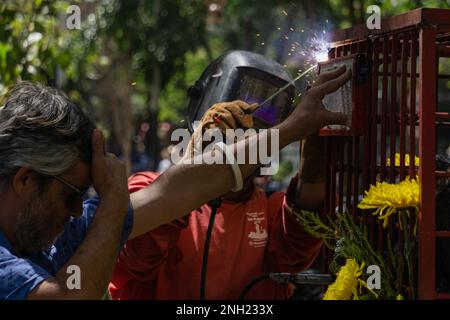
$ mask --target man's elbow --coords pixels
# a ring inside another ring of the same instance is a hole
[[[97,300],[102,298],[102,293],[93,290],[71,289],[68,288],[65,283],[61,284],[56,278],[50,278],[45,280],[33,289],[27,297],[27,300]]]

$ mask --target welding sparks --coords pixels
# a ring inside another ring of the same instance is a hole
[[[325,29],[313,30],[307,28],[301,29],[293,28],[291,26],[289,36],[283,32],[279,34],[280,38],[288,41],[285,47],[287,56],[289,56],[290,65],[297,63],[301,63],[304,69],[302,73],[302,69],[298,69],[297,76],[285,86],[278,90],[262,103],[259,105],[261,106],[271,101],[271,100],[301,79],[309,76],[310,72],[316,69],[319,63],[327,61],[330,48],[330,44],[327,40],[327,35]],[[308,32],[308,37],[306,37],[306,41],[301,40],[301,42],[295,40],[300,39],[299,34],[301,33],[296,34],[296,30],[302,33]],[[287,69],[289,65],[285,64],[282,66]],[[281,27],[276,27],[277,30],[281,31]],[[259,43],[264,46],[264,41]],[[287,12],[283,11],[283,12],[287,17]],[[259,37],[261,33],[257,33],[257,37]],[[304,79],[309,83],[311,82],[307,79]]]
[[[284,91],[289,87],[295,84],[298,80],[307,75],[310,71],[314,70],[317,66],[315,64],[308,69],[302,73],[300,74],[295,78],[283,87],[279,89],[272,95],[268,98],[262,103],[261,102],[260,107],[265,104],[269,102],[278,95]]]
[[[330,48],[330,43],[326,40],[325,35],[318,35],[313,37],[312,37],[310,41],[310,46],[312,49],[312,55],[313,59],[317,62],[324,62],[328,60],[328,52]]]
[[[314,54],[314,57],[317,62],[324,62],[328,60],[328,53],[326,52],[318,52]]]
[[[328,60],[330,45],[327,39],[327,28],[323,28],[316,30],[312,30],[309,28],[299,28],[289,27],[288,33],[284,32],[279,34],[280,39],[286,41],[285,52],[286,56],[289,57],[290,64],[301,63],[305,65],[305,68],[311,67],[320,63]],[[264,46],[267,44],[261,41],[262,35],[259,31],[256,35],[259,45]],[[302,36],[299,35],[302,33],[307,33],[306,39]],[[276,26],[276,30],[281,31],[282,27]],[[288,14],[284,9],[282,13],[287,16]],[[301,38],[305,39],[300,42],[295,40],[297,40]],[[282,67],[287,68],[286,64]],[[329,23],[328,18],[326,23]]]

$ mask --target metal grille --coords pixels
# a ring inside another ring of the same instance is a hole
[[[366,214],[358,214],[357,204],[366,190],[377,181],[398,182],[408,176],[413,177],[418,175],[421,188],[421,203],[418,227],[418,299],[450,299],[450,292],[436,292],[436,238],[450,238],[450,230],[436,230],[436,178],[450,178],[450,172],[436,171],[437,140],[442,132],[441,128],[450,127],[450,112],[438,112],[438,79],[450,78],[450,74],[439,74],[439,58],[450,58],[450,10],[438,9],[420,9],[383,20],[381,30],[368,30],[365,25],[338,31],[332,34],[332,48],[329,53],[330,59],[361,53],[370,58],[372,63],[371,79],[363,105],[358,107],[365,108],[364,132],[363,136],[347,136],[327,137],[327,194],[325,208],[327,214],[332,215],[337,211],[349,210],[353,215],[361,216],[368,225],[370,241],[378,249],[385,248],[387,239],[398,239],[399,246],[403,246],[402,235],[395,223],[389,223],[388,229],[383,229],[382,222]],[[400,165],[395,167],[395,153],[400,154]],[[413,160],[417,154],[420,159],[420,165],[416,167]],[[405,166],[405,154],[411,158],[409,166]]]

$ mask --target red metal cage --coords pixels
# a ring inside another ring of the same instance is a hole
[[[363,123],[364,134],[360,136],[345,136],[327,137],[327,178],[328,186],[325,210],[328,214],[347,209],[354,214],[358,211],[357,204],[366,190],[377,181],[397,182],[408,176],[414,177],[418,175],[421,188],[421,203],[418,227],[418,299],[450,299],[450,292],[438,292],[436,284],[436,241],[442,238],[450,238],[450,230],[436,230],[436,184],[438,178],[450,178],[450,171],[436,171],[436,155],[441,149],[441,140],[450,135],[450,108],[443,111],[438,103],[439,94],[445,94],[437,88],[441,80],[450,79],[450,75],[439,71],[440,60],[450,58],[450,10],[440,9],[418,9],[413,11],[383,20],[380,30],[370,30],[364,25],[338,31],[331,34],[332,49],[329,54],[330,59],[362,53],[371,59],[371,77],[364,103],[361,107],[365,109]],[[383,229],[382,222],[373,217],[366,217],[370,240],[378,249],[386,245],[386,234],[398,232],[390,223],[388,229]],[[408,153],[411,159],[418,155],[420,159],[420,166],[416,167],[413,160],[405,167],[405,157]],[[400,153],[400,165],[395,165],[395,153]],[[450,207],[446,213],[450,218]]]

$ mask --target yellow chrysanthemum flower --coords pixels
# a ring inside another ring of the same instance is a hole
[[[395,155],[395,165],[396,167],[400,167],[400,155],[401,154],[397,153]],[[406,166],[410,166],[410,156],[409,154],[405,154],[404,165]],[[414,165],[418,167],[420,163],[420,158],[416,156],[414,158]],[[386,165],[388,166],[392,165],[391,164],[390,158],[387,158],[386,161]]]
[[[363,273],[364,263],[362,263],[360,267],[357,262],[353,259],[347,259],[345,264],[339,271],[335,282],[329,286],[326,292],[323,297],[323,300],[345,300],[358,299],[359,293],[359,288],[363,281],[359,279]]]
[[[375,186],[371,186],[358,206],[361,209],[376,209],[373,215],[379,215],[379,219],[383,220],[383,227],[386,227],[388,222],[389,216],[391,215],[399,209],[404,209],[414,207],[418,207],[420,203],[419,190],[419,185],[416,179],[411,179],[407,178],[407,179],[397,184],[391,184],[384,182],[378,182]]]

